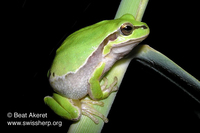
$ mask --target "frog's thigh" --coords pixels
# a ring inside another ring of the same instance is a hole
[[[79,100],[75,100],[69,99],[55,93],[54,92],[53,97],[48,96],[44,98],[44,102],[58,115],[66,119],[72,120],[76,121],[80,119],[81,115],[81,113],[80,108],[81,104]]]
[[[90,87],[90,89],[88,91],[91,98],[95,100],[98,100],[103,98],[103,92],[102,92],[99,80],[103,72],[105,65],[105,63],[101,63],[95,70],[92,75],[89,81]]]

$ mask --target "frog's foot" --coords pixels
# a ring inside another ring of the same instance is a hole
[[[83,99],[82,101],[81,99],[82,114],[87,116],[88,117],[92,120],[93,120],[96,125],[97,123],[98,125],[99,121],[94,115],[98,116],[99,117],[106,123],[108,122],[108,120],[104,115],[99,112],[93,107],[92,108],[92,104],[95,105],[104,106],[104,103],[103,102],[90,100]]]
[[[113,91],[117,91],[118,89],[118,87],[116,85],[118,81],[117,77],[114,77],[114,80],[112,84],[109,84],[111,85],[107,87],[108,83],[108,80],[105,76],[103,79],[104,84],[103,82],[103,85],[101,85],[101,90],[103,91],[104,95],[105,98],[109,96],[111,92],[112,94]]]

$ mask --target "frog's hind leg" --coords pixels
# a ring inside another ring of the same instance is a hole
[[[84,100],[81,100],[82,111],[83,115],[85,115],[90,118],[90,119],[94,121],[95,124],[98,124],[99,122],[99,121],[94,115],[98,116],[99,117],[106,123],[108,122],[108,120],[104,115],[99,112],[93,107],[92,106],[92,105],[96,105],[103,106],[104,104],[103,102],[90,100],[82,99]]]

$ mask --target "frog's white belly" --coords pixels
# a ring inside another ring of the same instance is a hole
[[[88,94],[89,83],[88,82],[89,75],[85,75],[84,73],[83,77],[81,73],[79,74],[74,73],[70,73],[66,76],[62,76],[54,78],[53,77],[49,79],[52,87],[56,92],[68,98],[75,99],[80,99],[84,97]]]

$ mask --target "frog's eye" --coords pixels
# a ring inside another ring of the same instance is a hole
[[[120,29],[122,34],[126,36],[130,35],[130,33],[131,35],[134,29],[134,26],[130,23],[123,23],[125,24],[121,25]]]

